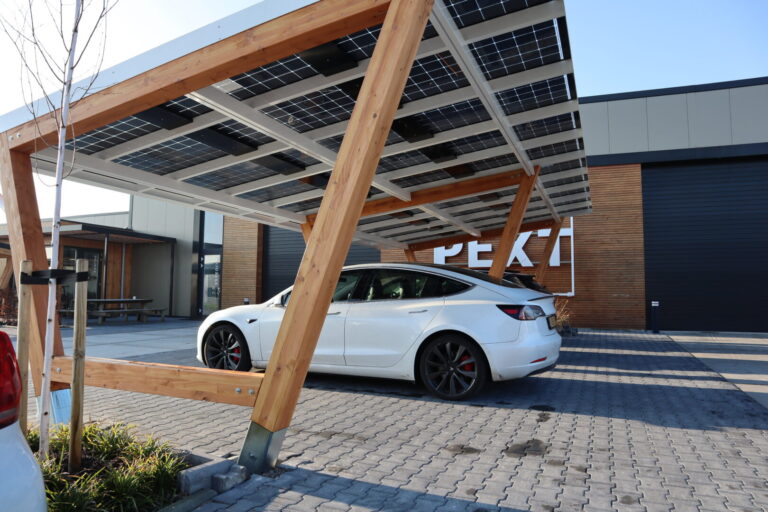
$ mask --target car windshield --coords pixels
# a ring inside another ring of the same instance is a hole
[[[489,276],[485,273],[475,270],[448,265],[432,264],[421,264],[419,265],[430,267],[437,268],[457,273],[469,277],[481,280],[490,283],[510,288],[526,288],[520,281],[494,278]]]

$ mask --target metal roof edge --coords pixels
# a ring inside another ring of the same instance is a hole
[[[768,76],[702,84],[655,89],[636,91],[581,97],[579,99],[579,104],[585,104],[632,99],[679,94],[729,89],[768,84]]]

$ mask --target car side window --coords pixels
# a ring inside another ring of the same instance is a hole
[[[363,271],[346,271],[341,274],[332,298],[332,302],[343,302],[349,300],[352,296],[363,274]],[[289,301],[292,292],[290,291],[282,296],[280,300],[283,307],[286,307]]]
[[[341,302],[349,300],[353,295],[355,290],[363,275],[363,271],[346,271],[341,274],[332,298],[332,302]]]
[[[412,271],[395,269],[375,269],[363,293],[363,299],[367,301],[432,298],[456,293],[470,286],[451,279],[435,275]]]

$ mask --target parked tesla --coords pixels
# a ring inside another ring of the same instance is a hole
[[[328,373],[421,381],[430,393],[445,399],[460,400],[475,395],[488,380],[500,381],[524,377],[553,367],[558,359],[561,340],[555,328],[555,307],[552,295],[528,289],[516,281],[494,279],[480,272],[442,265],[408,264],[368,264],[345,267],[341,274],[311,364],[310,371]],[[289,288],[262,304],[238,306],[216,312],[207,317],[199,329],[197,341],[197,358],[208,367],[246,371],[266,367],[293,288]]]

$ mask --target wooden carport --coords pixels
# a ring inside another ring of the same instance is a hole
[[[443,0],[320,0],[218,41],[84,98],[72,107],[73,130],[67,153],[77,153],[71,178],[304,232],[307,246],[269,364],[265,375],[90,358],[86,361],[86,383],[91,385],[253,406],[252,423],[239,461],[255,471],[273,465],[294,411],[343,261],[352,240],[384,248],[401,248],[410,259],[414,250],[503,236],[490,273],[500,278],[517,234],[525,230],[560,227],[563,216],[590,212],[584,152],[562,0],[538,1],[454,2]],[[0,139],[0,167],[14,261],[32,260],[35,270],[47,267],[32,178],[34,169],[51,172],[57,126],[51,116],[7,130]],[[68,383],[71,362],[57,337],[54,362],[56,382]],[[46,297],[42,289],[33,296],[37,333],[42,340]],[[42,355],[40,343],[32,343],[32,373],[39,378]]]

